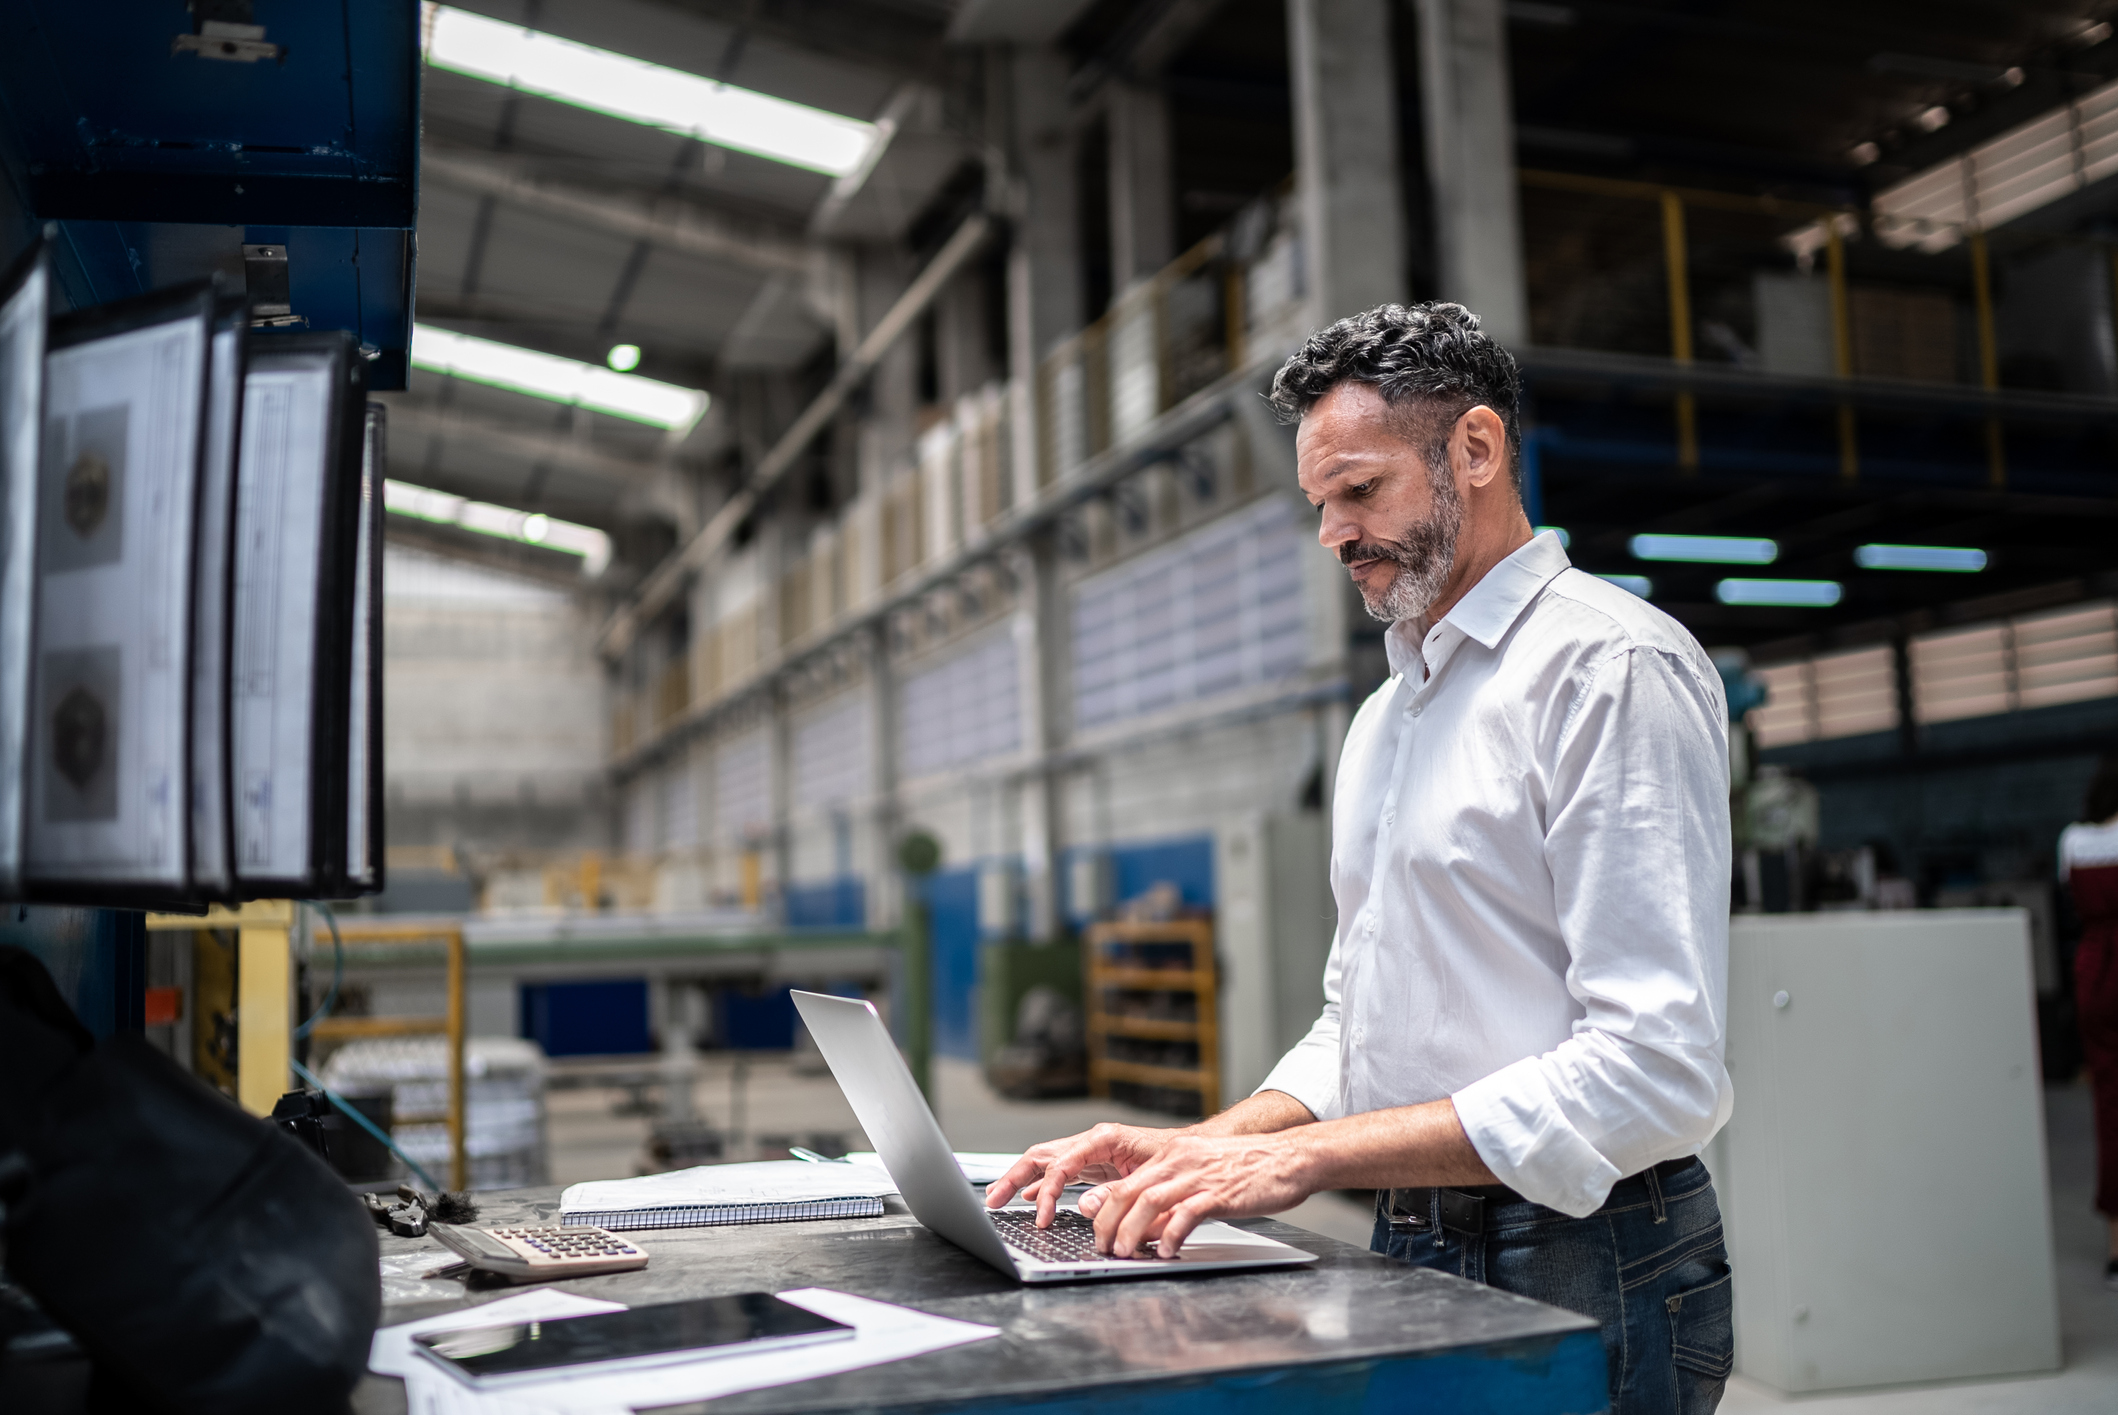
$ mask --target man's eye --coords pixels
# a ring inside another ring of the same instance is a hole
[[[1358,498],[1365,497],[1373,491],[1375,483],[1371,481],[1355,484],[1348,488],[1348,495]]]

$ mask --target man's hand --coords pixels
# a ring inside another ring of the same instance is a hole
[[[1094,1220],[1097,1251],[1127,1258],[1156,1242],[1162,1257],[1174,1257],[1191,1231],[1205,1219],[1263,1215],[1283,1211],[1301,1202],[1317,1187],[1307,1182],[1308,1162],[1300,1136],[1283,1134],[1212,1137],[1177,1132],[1145,1164],[1083,1196],[1079,1209]]]
[[[1121,1178],[1151,1160],[1179,1131],[1103,1123],[1081,1134],[1033,1146],[997,1181],[988,1186],[986,1200],[988,1208],[1000,1208],[1018,1194],[1036,1203],[1036,1227],[1049,1227],[1066,1186],[1080,1178],[1093,1182]]]

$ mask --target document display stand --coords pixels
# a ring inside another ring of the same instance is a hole
[[[262,898],[345,898],[382,888],[381,577],[383,410],[367,404],[367,360],[347,333],[254,334],[251,303],[199,282],[53,317],[50,257],[42,244],[17,264],[0,290],[0,900],[177,911]]]

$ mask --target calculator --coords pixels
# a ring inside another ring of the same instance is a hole
[[[520,1279],[538,1279],[577,1277],[642,1268],[648,1264],[648,1254],[630,1242],[602,1228],[590,1226],[513,1227],[490,1230],[431,1223],[428,1232],[461,1257],[473,1268]]]

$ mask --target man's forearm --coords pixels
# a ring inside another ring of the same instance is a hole
[[[1186,1133],[1212,1137],[1228,1137],[1273,1133],[1316,1123],[1316,1117],[1303,1103],[1287,1093],[1265,1089],[1212,1117],[1186,1129]]]
[[[1495,1184],[1498,1180],[1470,1142],[1450,1100],[1364,1113],[1310,1126],[1287,1141],[1296,1152],[1306,1186],[1311,1190]]]

